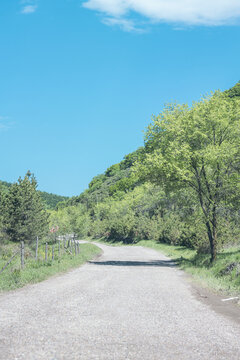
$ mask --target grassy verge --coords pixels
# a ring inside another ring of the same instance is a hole
[[[193,279],[203,286],[215,291],[227,294],[236,295],[240,295],[240,247],[234,247],[222,250],[217,254],[217,258],[214,264],[210,264],[210,256],[205,254],[199,254],[194,250],[184,247],[164,244],[149,240],[143,240],[131,245],[143,246],[151,248],[161,252],[172,259],[174,259],[180,268],[193,276]],[[112,246],[127,245],[120,242],[105,242],[105,244],[114,245]],[[103,242],[102,239],[97,241]]]
[[[80,254],[76,255],[72,255],[69,253],[63,253],[60,258],[56,255],[54,261],[50,260],[46,261],[43,260],[44,248],[40,247],[39,251],[39,255],[40,259],[36,261],[32,258],[26,259],[25,266],[23,270],[21,270],[20,265],[20,260],[18,255],[16,258],[3,273],[0,274],[0,291],[12,290],[23,286],[30,283],[34,283],[42,281],[53,275],[65,272],[70,269],[77,267],[101,253],[101,250],[96,246],[92,244],[80,244]],[[0,258],[0,268],[3,267],[7,260],[7,256],[6,254]]]

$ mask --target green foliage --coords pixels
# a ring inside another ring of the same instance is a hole
[[[70,199],[58,206],[58,211],[51,212],[51,222],[59,225],[62,232],[75,232],[83,237],[104,238],[109,241],[137,242],[143,239],[154,240],[158,243],[181,245],[197,250],[198,255],[211,254],[213,260],[216,256],[216,252],[227,245],[240,242],[240,128],[240,98],[224,93],[217,92],[192,106],[172,104],[168,105],[162,113],[154,117],[146,132],[145,146],[128,155],[119,163],[111,166],[104,173],[93,178],[88,189],[78,196]]]
[[[235,86],[225,92],[227,95],[228,96],[231,98],[236,97],[240,97],[240,80]]]
[[[132,176],[128,177],[122,178],[115,183],[115,184],[110,186],[109,189],[109,195],[111,196],[120,192],[124,192],[125,193],[134,189],[136,185],[137,179],[135,176]]]
[[[41,198],[44,204],[46,209],[55,209],[57,205],[61,202],[66,202],[64,201],[68,200],[68,197],[64,196],[62,196],[50,193],[39,191]]]
[[[81,237],[87,236],[89,231],[90,223],[90,219],[89,215],[86,211],[84,205],[80,204],[76,206],[71,206],[65,207],[56,211],[50,211],[50,226],[59,226],[59,233],[62,234],[74,233]]]
[[[115,164],[113,165],[106,170],[105,175],[106,177],[110,177],[116,175],[120,170],[120,164]]]
[[[134,152],[133,152],[125,156],[123,160],[118,164],[113,165],[108,168],[105,172],[106,173],[95,176],[89,184],[89,188],[82,193],[78,196],[73,197],[64,202],[58,204],[56,208],[61,208],[69,206],[74,206],[78,204],[85,204],[88,209],[94,207],[96,203],[98,203],[106,200],[112,196],[121,198],[125,192],[130,191],[139,184],[139,179],[136,178],[136,176],[132,176],[131,170],[134,163],[138,160],[144,159],[145,153],[145,147],[141,147]]]
[[[204,99],[190,109],[185,105],[169,105],[162,114],[153,118],[153,122],[148,128],[146,135],[146,141],[151,151],[146,157],[144,161],[137,166],[137,173],[142,177],[165,187],[166,191],[187,188],[191,189],[195,194],[202,211],[211,249],[212,261],[216,256],[217,236],[219,215],[227,206],[231,206],[236,200],[235,193],[240,191],[240,167],[239,163],[240,151],[240,104],[237,98],[230,99],[217,91],[210,99]]]
[[[120,168],[120,169],[124,169],[131,168],[134,164],[136,161],[140,161],[144,158],[145,154],[145,149],[144,147],[140,147],[135,151],[125,156],[123,161],[119,164]]]
[[[7,193],[12,184],[4,181],[0,181],[0,192]]]
[[[37,185],[35,177],[29,172],[28,172],[23,179],[19,178],[18,182],[12,185],[2,201],[3,218],[2,219],[4,230],[11,241],[19,241],[24,240],[29,242],[36,238],[36,236],[44,236],[48,230],[48,216],[44,209],[40,196],[36,189]]]
[[[89,188],[92,192],[93,191],[97,189],[101,188],[102,184],[103,184],[105,179],[106,179],[106,176],[103,174],[95,176],[89,184]]]
[[[40,191],[38,191],[44,204],[46,209],[55,209],[57,205],[61,202],[64,202],[69,199],[68,197]],[[0,194],[6,194],[9,190],[12,185],[11,183],[0,181]]]

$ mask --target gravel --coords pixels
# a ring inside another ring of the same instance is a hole
[[[0,359],[6,360],[11,359],[26,360],[31,359],[82,359],[92,359],[113,360],[130,359],[134,360],[191,359],[240,359],[240,325],[215,311],[209,306],[200,301],[194,296],[191,285],[182,272],[166,257],[151,249],[140,247],[112,247],[97,244],[105,251],[101,257],[79,268],[62,275],[51,278],[41,283],[27,286],[19,290],[0,294]]]

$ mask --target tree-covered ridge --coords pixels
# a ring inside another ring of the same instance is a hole
[[[88,207],[100,202],[104,201],[110,197],[121,197],[126,193],[134,189],[134,187],[138,185],[139,181],[131,172],[131,168],[136,161],[142,159],[145,155],[145,151],[144,147],[140,147],[140,148],[133,152],[125,156],[123,160],[119,163],[115,164],[111,166],[102,174],[96,176],[90,181],[88,189],[78,196],[73,197],[62,203],[58,205],[59,208],[63,208],[66,206],[81,204],[87,204]]]
[[[39,191],[41,198],[45,205],[47,209],[55,209],[57,205],[61,202],[68,200],[68,197],[54,194],[41,191]]]
[[[68,197],[58,195],[50,193],[39,191],[38,191],[44,204],[47,209],[54,209],[60,201],[61,202],[68,200]],[[0,192],[4,192],[4,193],[8,192],[12,184],[7,182],[3,181],[0,180]]]
[[[59,204],[58,206],[62,208],[66,206],[73,205],[80,203],[87,203],[88,205],[96,203],[103,201],[109,197],[119,196],[129,191],[133,190],[136,186],[140,184],[140,179],[135,176],[131,173],[131,169],[133,165],[136,161],[143,160],[147,153],[151,152],[151,145],[149,141],[145,141],[145,146],[140,148],[133,152],[125,156],[123,160],[119,163],[115,164],[111,166],[102,174],[95,176],[91,181],[87,190],[86,190],[78,196],[74,196]],[[225,93],[228,97],[232,98],[240,96],[240,80],[237,84],[228,90],[225,91]]]
[[[187,246],[211,254],[212,261],[223,245],[230,243],[240,243],[240,99],[237,94],[238,84],[229,92],[216,92],[210,97],[204,98],[190,107],[186,105],[168,104],[160,114],[154,117],[145,134],[145,146],[125,157],[123,161],[108,168],[104,173],[93,178],[88,189],[79,196],[68,200],[58,211],[52,213],[51,221],[62,229],[75,232],[82,236],[103,237],[107,239],[134,242],[143,239],[151,239],[162,242]]]
[[[240,97],[240,80],[237,84],[228,90],[227,89],[226,93],[230,98],[236,97]]]

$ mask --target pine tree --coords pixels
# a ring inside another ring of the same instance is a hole
[[[37,191],[37,182],[34,176],[28,171],[24,178],[25,179],[19,178],[17,183],[13,184],[5,197],[4,204],[4,216],[3,220],[5,231],[11,241],[19,241],[23,240],[29,242],[33,241],[38,236],[42,236],[46,234],[48,230],[48,215],[44,209],[40,195]]]

